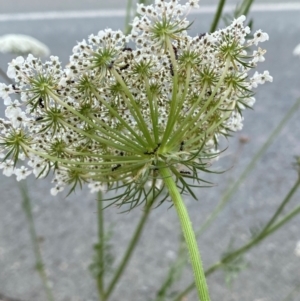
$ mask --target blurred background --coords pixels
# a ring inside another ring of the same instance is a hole
[[[261,29],[269,34],[270,40],[260,45],[267,50],[265,62],[259,65],[259,71],[268,70],[275,80],[257,89],[255,109],[245,112],[244,128],[228,141],[228,148],[212,168],[216,170],[229,170],[222,174],[202,175],[202,177],[215,183],[215,187],[198,189],[196,193],[199,200],[195,201],[187,197],[186,201],[195,229],[200,226],[219,201],[227,186],[238,178],[253,156],[300,95],[300,58],[292,55],[293,50],[300,41],[300,1],[279,1],[264,1],[256,0],[248,18],[254,18],[253,30]],[[50,195],[50,178],[37,181],[31,177],[28,181],[29,192],[32,200],[34,216],[46,269],[56,301],[97,301],[96,285],[88,270],[97,236],[96,196],[91,194],[87,190],[77,191],[66,198],[64,192],[55,197]],[[299,112],[296,112],[281,133],[258,162],[255,169],[244,182],[214,223],[198,240],[205,267],[208,267],[219,259],[222,253],[227,251],[229,245],[237,247],[249,240],[252,230],[267,221],[296,181],[297,175],[292,165],[295,156],[300,155],[300,129]],[[124,29],[126,0],[47,1],[27,0],[0,0],[0,35],[15,33],[33,36],[48,46],[52,55],[58,56],[65,66],[75,43],[104,28]],[[292,291],[300,286],[300,258],[294,255],[296,244],[300,239],[300,216],[297,216],[284,227],[246,254],[244,259],[247,266],[239,273],[230,288],[226,285],[223,271],[218,271],[208,278],[212,300],[233,301],[300,301],[300,294],[294,294],[289,299],[285,299]],[[0,294],[22,301],[42,301],[47,300],[35,269],[35,260],[18,184],[13,177],[8,178],[0,174]],[[180,230],[175,211],[169,208],[170,204],[166,203],[152,211],[140,242],[126,271],[111,298],[112,301],[123,300],[153,300],[157,289],[165,278],[168,266],[174,259],[178,247]],[[105,223],[113,232],[112,243],[116,259],[118,263],[141,214],[141,207],[123,215],[118,208],[111,207],[105,210]],[[189,15],[188,19],[194,22],[189,34],[194,35],[208,31],[213,18],[217,1],[201,0],[200,10]],[[183,288],[193,280],[189,266],[177,288]],[[16,55],[0,54],[0,68],[6,71],[8,62]],[[300,202],[300,195],[298,191],[286,211]],[[228,1],[227,13],[233,8],[237,1]],[[184,301],[197,300],[193,292]],[[4,117],[4,105],[0,103],[0,117]]]

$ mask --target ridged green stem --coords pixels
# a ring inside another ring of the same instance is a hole
[[[278,215],[280,210],[278,208],[275,213],[270,220],[257,236],[252,239],[241,247],[230,253],[224,257],[219,261],[211,266],[205,271],[205,275],[208,276],[221,267],[238,256],[244,253],[259,243],[264,239],[270,235],[277,230],[294,217],[300,213],[300,205],[297,206],[291,211],[287,214],[279,221],[271,226],[271,220],[273,224]],[[298,189],[300,185],[300,178],[298,178],[296,182],[287,195],[279,207],[283,209],[284,205],[288,203],[288,202],[292,197]],[[174,298],[174,301],[180,301],[185,296],[192,290],[193,290],[196,284],[192,283],[184,289],[181,293]]]
[[[168,167],[161,166],[160,171],[164,182],[168,190],[173,203],[178,215],[182,230],[186,243],[189,253],[194,275],[195,283],[199,299],[199,300],[204,301],[210,301],[209,293],[200,254],[198,248],[197,242],[188,213],[182,198],[174,181]]]

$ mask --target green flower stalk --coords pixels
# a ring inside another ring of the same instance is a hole
[[[72,192],[78,186],[87,185],[92,192],[123,188],[113,200],[117,205],[128,204],[130,208],[137,206],[154,194],[161,203],[171,196],[180,217],[183,203],[176,193],[188,193],[194,196],[190,179],[200,185],[203,181],[199,174],[208,170],[212,162],[219,154],[218,143],[222,136],[226,137],[242,128],[242,111],[255,103],[252,89],[272,79],[268,72],[248,74],[259,62],[264,61],[265,50],[258,48],[251,53],[250,47],[268,39],[268,35],[260,30],[254,33],[254,38],[247,40],[250,29],[244,26],[245,17],[241,16],[225,29],[192,37],[187,32],[191,25],[185,17],[190,9],[198,7],[198,0],[191,0],[183,6],[177,0],[169,1],[157,0],[154,5],[139,4],[137,11],[140,16],[133,19],[131,33],[125,36],[122,32],[107,29],[89,37],[74,47],[67,69],[62,69],[58,57],[52,56],[44,63],[30,54],[26,59],[18,57],[9,64],[7,75],[15,80],[15,85],[0,84],[0,95],[7,107],[5,112],[7,119],[1,119],[0,153],[3,159],[0,167],[7,176],[15,174],[20,181],[32,173],[38,178],[43,178],[53,171],[55,187],[50,190],[53,196],[68,186]],[[191,255],[196,244],[193,236],[190,249]],[[208,300],[208,293],[200,292],[202,300]],[[11,100],[13,94],[19,95],[19,100]],[[187,232],[191,231],[190,223],[186,222]],[[199,266],[198,254],[194,263]],[[19,161],[28,163],[20,166]],[[127,46],[129,42],[133,44],[132,48]]]

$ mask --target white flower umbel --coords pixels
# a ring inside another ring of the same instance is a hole
[[[44,63],[30,54],[26,59],[18,57],[9,64],[8,76],[15,79],[16,85],[0,85],[0,94],[7,104],[6,116],[8,120],[0,119],[1,141],[0,154],[4,159],[0,166],[7,176],[15,173],[19,179],[24,178],[31,172],[40,179],[53,170],[55,187],[50,192],[55,195],[69,185],[71,191],[85,184],[94,192],[123,187],[113,201],[119,205],[128,203],[131,208],[137,206],[151,196],[163,201],[170,197],[178,213],[190,253],[199,299],[209,301],[209,296],[195,238],[181,195],[184,191],[196,198],[191,187],[191,179],[199,186],[204,182],[200,177],[200,173],[208,169],[213,158],[218,157],[218,142],[222,136],[226,137],[242,128],[242,110],[254,105],[253,88],[272,79],[267,70],[261,74],[251,72],[258,62],[264,61],[265,50],[258,48],[250,51],[250,47],[268,39],[268,35],[260,30],[255,33],[253,39],[247,39],[250,29],[244,26],[245,17],[241,16],[228,27],[209,34],[189,36],[187,30],[191,25],[186,18],[188,11],[198,5],[198,0],[191,0],[185,5],[179,4],[177,0],[170,1],[156,0],[153,6],[138,5],[140,16],[133,19],[131,35],[125,36],[122,32],[109,29],[99,32],[75,46],[67,68],[63,70],[57,57],[52,56]],[[15,170],[17,162],[24,156],[28,158],[28,167]],[[126,46],[130,39],[136,45],[132,48]],[[19,103],[11,99],[13,94],[18,97]]]
[[[254,100],[252,88],[273,79],[267,71],[249,76],[250,70],[263,60],[266,51],[259,48],[249,53],[249,47],[267,39],[267,35],[260,30],[256,32],[254,39],[246,40],[250,28],[242,26],[246,18],[242,15],[228,27],[209,34],[192,37],[188,35],[187,29],[190,25],[186,18],[186,12],[197,5],[197,0],[181,6],[177,1],[157,1],[154,6],[139,5],[138,10],[141,16],[134,19],[132,33],[127,37],[120,31],[104,30],[75,46],[67,69],[63,70],[57,57],[51,56],[49,61],[43,63],[32,55],[16,58],[8,66],[8,76],[15,79],[16,85],[0,85],[0,96],[5,100],[7,120],[1,120],[2,136],[1,151],[6,158],[16,162],[21,154],[25,154],[35,175],[39,177],[53,169],[61,187],[67,185],[75,186],[87,183],[92,191],[100,189],[124,186],[130,197],[121,196],[119,200],[124,203],[133,198],[137,201],[149,193],[146,183],[158,181],[161,177],[159,170],[162,164],[169,167],[177,185],[185,191],[191,192],[185,180],[191,178],[201,183],[198,171],[205,171],[213,157],[217,157],[218,139],[242,128],[242,109],[253,106]],[[130,48],[125,45],[131,38],[137,47]],[[10,99],[14,93],[20,102]]]
[[[5,53],[11,53],[21,55],[26,55],[30,53],[34,55],[34,56],[41,57],[47,56],[51,53],[50,52],[49,48],[44,44],[38,40],[32,37],[27,35],[15,34],[9,34],[1,36],[0,37],[0,52]]]

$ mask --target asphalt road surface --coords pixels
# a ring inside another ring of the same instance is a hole
[[[215,169],[228,168],[227,173],[203,176],[215,183],[217,187],[197,190],[198,202],[185,198],[195,228],[199,227],[218,202],[227,185],[237,179],[247,164],[300,95],[300,59],[293,56],[292,51],[300,41],[300,13],[298,0],[288,9],[277,9],[280,1],[274,1],[275,5],[253,10],[254,29],[262,29],[269,34],[271,40],[261,45],[267,49],[266,61],[260,65],[260,71],[268,70],[275,80],[257,89],[254,111],[246,111],[244,129],[229,140],[228,148],[224,155],[215,165]],[[49,194],[50,180],[38,180],[30,179],[28,183],[32,199],[34,215],[46,268],[57,301],[97,301],[96,286],[87,268],[92,254],[92,245],[97,239],[96,198],[86,190],[78,191],[67,198],[63,194],[53,197]],[[298,111],[293,116],[279,136],[259,161],[255,169],[249,176],[216,221],[198,240],[205,267],[217,261],[231,242],[236,248],[250,239],[250,231],[268,219],[293,185],[297,177],[292,165],[295,156],[300,154],[300,124]],[[14,1],[0,0],[0,34],[19,33],[31,35],[48,45],[53,55],[58,55],[63,63],[67,63],[72,47],[90,34],[108,27],[115,29],[124,28],[124,16],[113,9],[123,10],[126,1],[36,1],[24,0]],[[224,273],[220,270],[208,278],[212,301],[283,301],[288,294],[300,285],[300,258],[294,255],[295,245],[300,239],[300,215],[253,250],[244,257],[247,267],[240,272],[229,289],[224,282]],[[47,301],[39,278],[34,268],[35,262],[18,186],[14,179],[0,175],[0,293],[24,301]],[[164,279],[168,265],[173,259],[177,249],[180,230],[175,212],[167,203],[152,211],[139,245],[121,281],[112,296],[111,301],[138,301],[153,300],[157,289]],[[112,241],[117,263],[141,214],[141,209],[137,208],[129,213],[121,214],[117,208],[108,208],[105,212],[106,225],[113,228],[114,235]],[[212,19],[211,6],[218,1],[201,1],[206,12],[189,16],[194,22],[190,34],[196,34],[207,31]],[[70,10],[80,12],[76,17],[59,17],[51,18],[42,12],[64,12],[66,16]],[[193,279],[189,267],[176,289],[184,288]],[[85,11],[106,9],[107,15],[92,17],[83,16]],[[30,12],[41,12],[40,18],[31,18],[26,14],[18,21],[11,15]],[[0,54],[0,66],[3,70],[14,56]],[[299,191],[294,197],[285,212],[300,203]],[[239,142],[241,136],[250,140],[241,148]],[[300,301],[300,294],[295,293],[289,301]],[[186,301],[196,300],[196,294],[187,295]],[[270,3],[270,1],[257,1],[257,5]],[[0,104],[0,115],[3,116],[4,105]]]
[[[32,0],[14,0],[10,1],[4,0],[0,0],[0,12],[3,13],[31,12],[51,11],[78,10],[86,10],[109,9],[124,9],[126,5],[127,1],[125,0],[111,0],[107,1],[101,0],[63,0],[65,1],[57,0],[46,1]],[[273,3],[277,4],[282,3],[297,3],[300,1],[296,0],[283,1],[279,0],[256,0],[255,3],[258,4],[264,4]],[[211,5],[215,5],[220,1],[216,0],[200,0],[200,5],[203,6]],[[235,0],[227,0],[226,4],[235,4],[241,1]],[[136,0],[132,0],[132,3],[138,2]]]

